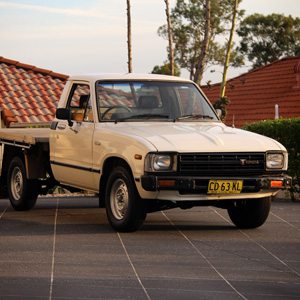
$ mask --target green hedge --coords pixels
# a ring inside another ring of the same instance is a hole
[[[293,179],[293,185],[290,191],[292,200],[295,201],[296,199],[296,193],[300,193],[300,117],[298,118],[271,120],[260,121],[260,122],[248,124],[247,123],[243,125],[243,129],[247,130],[270,137],[276,140],[286,147],[289,154],[289,166],[288,173]]]

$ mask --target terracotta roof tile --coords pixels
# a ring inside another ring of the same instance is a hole
[[[0,57],[0,105],[3,109],[2,116],[5,126],[9,126],[9,122],[49,122],[54,118],[56,107],[68,76],[66,75],[57,73],[13,60]]]
[[[42,97],[39,95],[37,95],[34,97],[35,101],[39,102],[43,102],[44,101]]]
[[[15,116],[17,117],[28,116],[27,110],[26,110],[22,108],[23,109],[19,109],[19,110],[14,112]]]
[[[35,122],[31,120],[27,115],[22,115],[24,116],[16,117],[19,123],[20,122]]]
[[[2,98],[3,96],[3,98],[8,96],[8,94],[6,90],[2,89],[0,89],[0,97]]]
[[[51,97],[50,95],[50,100],[51,98],[53,104],[54,102],[57,107],[57,102],[54,100],[57,99],[57,96],[53,95]]]
[[[274,119],[275,115],[275,104],[279,104],[279,116],[285,118],[300,117],[300,73],[295,73],[295,69],[298,72],[296,65],[300,63],[300,56],[286,57],[264,66],[250,71],[237,77],[231,79],[227,81],[225,95],[230,99],[230,103],[227,108],[228,113],[225,122],[228,125],[232,125],[234,119],[235,127],[241,127],[245,122],[250,123],[266,119]],[[202,86],[203,91],[212,103],[219,99],[220,84],[213,84],[209,90],[207,86]],[[297,79],[299,75],[299,84]]]

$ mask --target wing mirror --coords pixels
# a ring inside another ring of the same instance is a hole
[[[222,117],[222,110],[220,109],[216,109],[216,112],[219,118],[221,119]]]
[[[67,108],[58,108],[56,112],[56,118],[62,120],[67,120],[70,127],[73,126],[73,123],[71,119],[72,115],[71,110]]]

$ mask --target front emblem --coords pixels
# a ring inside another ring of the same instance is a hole
[[[254,160],[240,159],[241,164],[242,166],[247,165],[258,165],[259,163],[259,161],[258,160]]]
[[[240,159],[242,167],[243,166],[244,166],[246,162],[246,159]]]

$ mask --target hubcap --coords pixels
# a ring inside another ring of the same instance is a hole
[[[126,214],[128,207],[128,198],[129,198],[127,186],[125,182],[121,179],[117,179],[113,184],[111,189],[110,200],[110,204],[113,216],[118,220],[122,220]]]
[[[23,178],[22,173],[19,167],[15,167],[12,173],[11,178],[11,191],[14,198],[14,199],[18,201],[21,197],[23,190]]]

